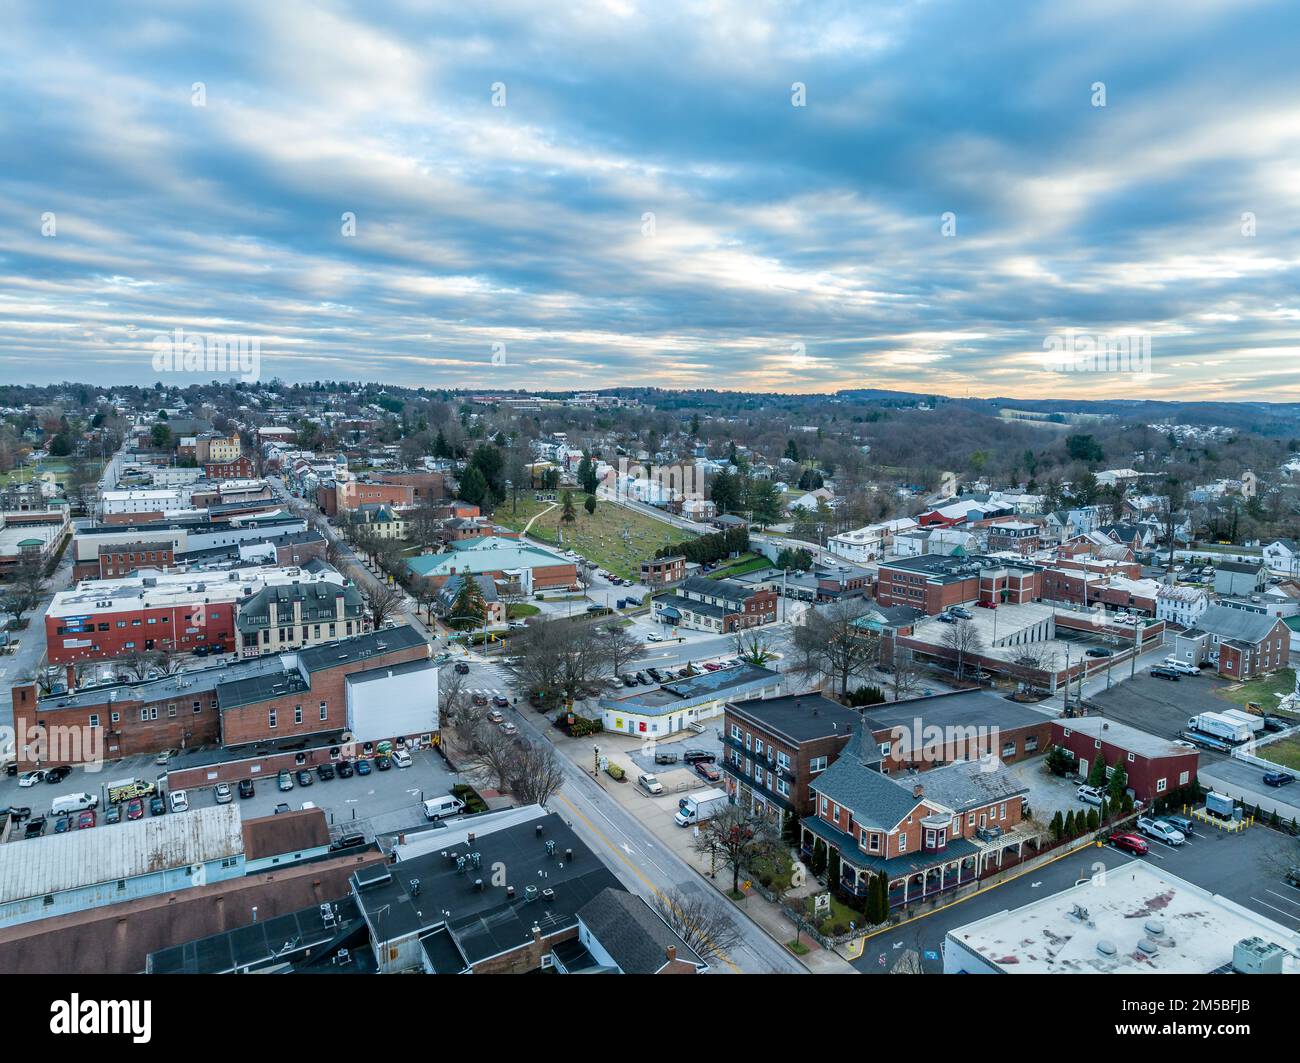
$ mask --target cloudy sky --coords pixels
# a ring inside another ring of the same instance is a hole
[[[72,5],[0,1],[0,364],[8,381],[152,382],[158,333],[257,339],[263,377],[377,379],[412,385],[562,389],[641,385],[795,391],[880,387],[976,395],[1300,399],[1300,6],[1292,0],[1090,0],[1085,4],[917,0],[513,3],[89,2]],[[1132,337],[1144,374],[1059,371],[1094,337]]]

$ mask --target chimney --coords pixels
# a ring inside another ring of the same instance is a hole
[[[924,790],[923,786],[919,781],[913,784],[913,795],[914,799],[919,799],[923,796]]]
[[[670,963],[675,961],[677,957],[677,951],[675,946],[670,945],[666,947],[666,957],[668,962]]]

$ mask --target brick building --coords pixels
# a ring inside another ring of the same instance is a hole
[[[640,582],[652,588],[672,586],[684,581],[686,575],[686,559],[684,555],[673,555],[665,557],[643,560],[640,564]]]
[[[318,582],[267,585],[251,597],[240,601],[236,621],[239,652],[244,656],[284,652],[368,632],[371,626],[363,594],[354,585]]]
[[[157,540],[115,546],[105,545],[99,546],[99,579],[129,576],[141,568],[169,569],[174,563],[174,555],[171,540]]]
[[[974,884],[981,876],[999,868],[1007,851],[1019,855],[1034,833],[1020,827],[1024,787],[1004,768],[975,761],[961,761],[915,776],[893,779],[863,761],[876,755],[871,739],[859,733],[853,738],[835,763],[811,783],[818,812],[800,820],[801,850],[805,859],[820,864],[817,850],[837,853],[840,871],[836,885],[841,893],[854,897],[865,896],[873,875],[886,876],[890,908],[899,908]]]
[[[1100,717],[1083,717],[1075,719],[1051,721],[1052,743],[1068,750],[1077,757],[1077,773],[1082,780],[1088,777],[1094,760],[1100,755],[1106,762],[1108,779],[1116,763],[1121,763],[1127,776],[1127,788],[1135,798],[1149,803],[1157,798],[1190,785],[1196,780],[1199,760],[1198,751],[1152,735],[1130,726]]]
[[[392,628],[289,654],[253,658],[144,681],[97,687],[38,699],[35,684],[27,683],[12,687],[18,761],[22,768],[95,760],[97,751],[105,760],[205,745],[235,745],[343,731],[346,720],[346,676],[357,671],[428,658],[429,646],[413,627]],[[41,749],[38,728],[45,730],[47,746]]]
[[[690,576],[671,594],[658,595],[653,600],[653,615],[657,622],[676,627],[727,633],[776,622],[779,595],[771,589],[746,585],[738,581],[723,579],[715,580],[702,576]]]
[[[204,478],[211,481],[225,481],[253,479],[256,475],[256,465],[252,457],[248,455],[242,455],[231,460],[221,461],[211,461],[203,463]]]
[[[1247,679],[1280,669],[1286,665],[1289,657],[1289,629],[1281,618],[1220,605],[1212,605],[1202,612],[1191,629],[1176,635],[1175,654],[1182,661],[1194,665],[1207,661],[1216,666],[1219,675],[1239,679]]]
[[[975,602],[1024,604],[1041,597],[1041,571],[1035,566],[1007,565],[997,559],[930,554],[880,563],[875,599],[882,606],[907,605],[933,616],[952,607]]]
[[[815,812],[810,782],[834,762],[855,729],[862,727],[859,713],[815,692],[725,704],[723,728],[724,756],[722,766],[726,789],[737,804],[779,820],[792,813],[801,817]]]

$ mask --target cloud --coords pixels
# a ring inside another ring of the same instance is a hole
[[[1077,10],[1047,3],[725,2],[470,5],[406,0],[379,11],[361,3],[236,2],[215,13],[159,1],[94,4],[72,30],[52,5],[16,4],[0,46],[0,351],[11,379],[153,382],[147,337],[177,327],[259,337],[267,370],[290,380],[370,375],[402,384],[549,388],[646,384],[810,391],[870,385],[959,394],[1294,399],[1300,386],[1292,339],[1300,280],[1300,120],[1293,105],[1300,83],[1291,48],[1300,14],[1287,2],[1103,4]],[[1068,330],[1151,337],[1153,372],[1141,381],[1052,372],[1042,365],[1043,340]],[[492,364],[493,343],[508,350],[506,366]]]

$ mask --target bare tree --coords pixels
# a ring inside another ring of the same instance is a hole
[[[942,640],[944,646],[954,651],[956,655],[956,675],[960,679],[964,673],[964,661],[966,656],[977,654],[983,647],[983,641],[975,624],[971,620],[960,619],[953,623],[945,625]]]
[[[596,635],[599,651],[605,654],[608,660],[609,671],[616,675],[624,673],[635,659],[644,651],[646,645],[627,628],[618,623],[610,623],[596,628]]]
[[[722,903],[699,888],[688,893],[678,886],[665,893],[656,893],[653,906],[656,912],[693,952],[705,960],[720,960],[741,941],[741,932]]]
[[[40,602],[46,587],[46,580],[43,569],[39,561],[30,559],[20,562],[14,569],[8,586],[3,597],[3,609],[13,614],[16,623],[21,623],[22,616],[36,607]]]
[[[737,632],[732,639],[736,655],[741,661],[762,667],[775,656],[771,642],[762,630],[754,628]]]
[[[526,743],[522,747],[516,744],[515,765],[510,787],[521,803],[545,805],[553,794],[561,788],[565,780],[563,769],[559,756],[551,745],[544,743]]]
[[[921,679],[921,672],[916,664],[913,652],[909,649],[898,644],[895,639],[893,646],[893,651],[889,661],[891,668],[889,687],[894,701],[897,702],[917,688]]]
[[[795,669],[806,674],[818,673],[829,677],[842,694],[847,694],[849,681],[862,673],[879,658],[879,636],[855,623],[868,609],[862,600],[845,600],[823,608],[810,608],[806,614],[804,624],[795,630],[794,641],[797,652]]]
[[[518,753],[514,740],[496,728],[485,723],[479,725],[474,736],[472,766],[494,782],[496,789],[502,793],[508,790],[516,768]]]
[[[373,628],[377,630],[400,613],[400,605],[404,596],[400,588],[382,585],[378,585],[363,591],[367,613]]]
[[[779,840],[773,832],[771,822],[765,817],[756,815],[739,805],[727,804],[713,817],[700,825],[696,843],[697,851],[709,854],[732,873],[732,893],[738,892],[740,876],[745,867],[761,857],[773,855],[777,850]]]

